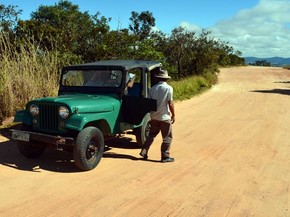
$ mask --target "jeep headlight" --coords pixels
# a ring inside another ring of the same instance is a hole
[[[59,115],[62,119],[66,119],[69,115],[69,109],[65,106],[60,106],[59,109]]]
[[[39,114],[39,107],[35,104],[31,104],[29,108],[30,108],[30,112],[32,116],[35,116]]]

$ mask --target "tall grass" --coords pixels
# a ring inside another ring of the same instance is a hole
[[[200,76],[194,76],[178,81],[170,81],[169,84],[173,87],[174,91],[174,100],[179,101],[180,101],[192,98],[194,96],[210,88],[211,85],[210,84],[204,77]]]
[[[176,81],[170,81],[169,84],[173,87],[174,91],[174,100],[179,101],[180,101],[192,98],[192,97],[201,93],[208,89],[217,82],[218,78],[217,74],[213,72],[208,72],[201,76],[192,76],[185,79],[180,80]]]
[[[0,117],[10,117],[14,115],[17,110],[22,109],[29,100],[40,97],[51,96],[57,94],[58,84],[58,64],[57,53],[40,50],[31,38],[26,40],[23,46],[16,47],[9,41],[9,37],[0,31],[0,106]]]

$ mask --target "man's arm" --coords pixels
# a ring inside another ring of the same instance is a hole
[[[174,103],[171,99],[169,102],[168,100],[169,109],[171,113],[171,123],[173,124],[175,121],[175,116]]]

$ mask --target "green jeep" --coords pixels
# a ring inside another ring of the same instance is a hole
[[[150,116],[149,112],[156,110],[156,100],[147,98],[148,88],[155,83],[154,76],[160,69],[161,63],[153,61],[125,60],[108,60],[64,67],[61,74],[58,96],[42,98],[33,100],[27,103],[25,110],[18,111],[15,116],[14,122],[21,122],[21,128],[16,130],[12,130],[12,139],[17,141],[19,150],[21,154],[28,158],[35,158],[41,156],[47,147],[72,152],[75,164],[79,168],[83,170],[90,170],[96,167],[100,161],[104,151],[105,144],[105,139],[113,136],[131,131],[136,137],[137,144],[141,147],[146,139],[150,125]]]

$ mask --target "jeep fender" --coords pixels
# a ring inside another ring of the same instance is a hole
[[[91,114],[83,114],[85,115],[80,114],[71,116],[66,122],[66,128],[74,130],[80,131],[86,126],[95,126],[99,128],[103,133],[104,134],[109,134],[112,132],[113,126],[112,126],[108,123],[112,123],[112,121],[106,119],[109,117],[106,115],[93,113]]]

